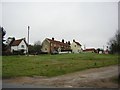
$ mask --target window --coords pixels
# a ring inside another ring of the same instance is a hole
[[[21,45],[21,48],[24,48],[24,45]]]
[[[54,44],[54,47],[56,47],[56,44]]]
[[[51,42],[51,47],[53,45]]]

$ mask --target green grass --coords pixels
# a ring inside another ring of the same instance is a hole
[[[29,56],[3,56],[2,59],[2,77],[5,78],[17,77],[24,76],[44,76],[51,77],[61,75],[68,73],[70,73],[86,69],[100,67],[107,66],[111,65],[118,64],[118,56],[116,55],[106,55],[102,54],[86,53],[83,53],[79,54],[70,54],[52,55],[47,55]]]

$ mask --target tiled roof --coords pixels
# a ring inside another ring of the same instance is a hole
[[[13,46],[17,46],[22,42],[20,41],[24,40],[26,44],[27,45],[26,41],[24,39],[20,39],[18,40],[14,40],[12,44],[10,45]]]
[[[78,42],[74,42],[78,45],[80,46],[82,45]]]
[[[94,48],[91,48],[83,50],[84,51],[95,51],[95,49]]]
[[[69,46],[69,44],[67,43],[65,43],[58,41],[47,38],[46,39],[48,40],[52,43],[58,44],[62,46]]]

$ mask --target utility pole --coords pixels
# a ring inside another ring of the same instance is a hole
[[[86,50],[86,45],[84,45],[84,50]]]
[[[29,34],[30,26],[28,26],[28,48],[27,55],[29,55]]]
[[[104,44],[103,46],[103,51],[104,49]]]

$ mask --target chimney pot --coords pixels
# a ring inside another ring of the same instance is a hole
[[[73,39],[73,42],[75,42],[75,39]]]
[[[69,46],[70,45],[70,41],[68,41]]]
[[[64,43],[64,39],[62,39],[62,43]]]
[[[51,39],[54,41],[54,38]]]

